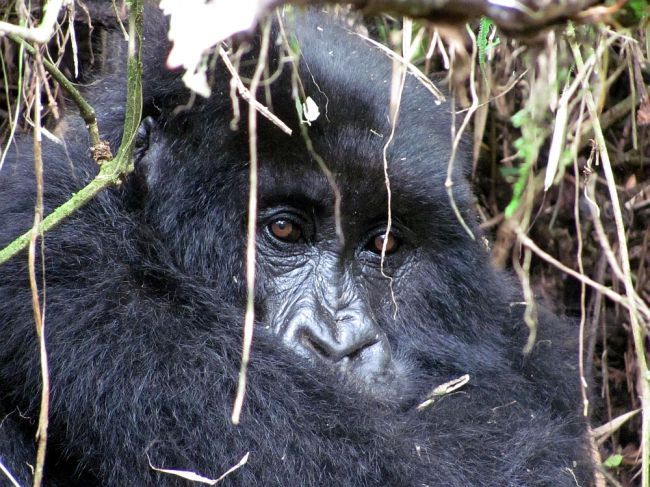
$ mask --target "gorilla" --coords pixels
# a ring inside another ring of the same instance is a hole
[[[134,169],[118,187],[107,189],[44,237],[43,294],[51,389],[45,477],[46,486],[114,486],[187,485],[189,480],[156,469],[184,470],[215,480],[248,455],[248,461],[229,473],[220,484],[248,486],[586,486],[592,481],[586,426],[579,412],[577,359],[570,325],[540,310],[538,340],[530,355],[522,352],[529,331],[524,323],[522,299],[510,277],[492,268],[481,238],[467,175],[468,147],[461,147],[454,166],[454,202],[478,239],[472,239],[459,223],[444,184],[452,146],[450,104],[435,104],[430,90],[411,74],[407,75],[394,137],[387,151],[391,203],[390,233],[383,153],[391,130],[389,119],[392,63],[385,53],[320,12],[297,14],[283,26],[299,47],[300,101],[310,96],[322,114],[308,125],[297,112],[291,66],[273,34],[269,57],[269,81],[257,97],[294,131],[290,136],[260,116],[257,131],[259,160],[254,337],[240,425],[233,425],[231,416],[241,358],[246,288],[245,256],[249,181],[249,136],[244,119],[235,130],[229,73],[218,61],[209,98],[190,103],[180,75],[163,67],[167,45],[164,19],[149,8],[144,45],[144,113],[134,157]],[[25,252],[0,267],[0,462],[21,486],[31,482],[41,387],[38,351]],[[97,174],[83,121],[71,112],[54,129],[63,143],[44,141],[45,197],[46,213],[60,205]],[[30,140],[16,142],[0,175],[0,246],[4,246],[31,226],[35,191]],[[123,64],[86,85],[85,94],[97,110],[102,135],[115,151],[121,136],[125,96]],[[243,79],[252,73],[258,51],[254,48],[241,61]]]

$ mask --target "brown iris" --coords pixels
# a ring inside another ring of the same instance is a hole
[[[278,219],[270,224],[269,228],[273,236],[282,241],[293,243],[298,242],[302,236],[302,232],[299,226],[288,220],[282,219]]]
[[[386,236],[385,232],[375,236],[370,245],[369,250],[378,254],[381,254]],[[398,241],[392,234],[388,234],[387,238],[385,255],[388,255],[396,251],[399,245]]]

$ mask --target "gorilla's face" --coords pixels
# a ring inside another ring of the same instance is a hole
[[[467,282],[459,266],[448,266],[449,261],[472,264],[480,250],[463,229],[453,211],[444,183],[451,154],[450,106],[436,105],[434,96],[412,76],[407,77],[405,91],[432,102],[426,111],[406,98],[392,138],[389,120],[391,64],[387,58],[377,58],[360,72],[332,68],[330,57],[324,65],[322,45],[302,43],[305,94],[318,104],[323,115],[308,126],[301,125],[287,71],[269,86],[276,115],[294,129],[290,137],[259,117],[257,130],[259,169],[256,251],[256,317],[261,332],[274,334],[287,349],[329,373],[334,372],[377,398],[403,401],[417,393],[413,388],[422,371],[441,370],[428,349],[423,354],[421,343],[432,341],[434,327],[462,334],[461,341],[470,334],[462,323],[453,331],[461,299],[480,295],[480,282]],[[166,233],[168,226],[180,237],[168,239],[185,241],[177,259],[185,263],[201,257],[193,266],[198,273],[210,268],[210,260],[222,263],[216,280],[244,282],[243,250],[245,241],[247,192],[230,190],[247,186],[248,177],[248,135],[245,130],[224,130],[224,124],[206,125],[205,121],[232,113],[230,99],[217,89],[202,109],[179,115],[178,121],[158,128],[139,143],[146,155],[135,165],[145,170],[150,204],[165,218],[151,225]],[[466,162],[464,152],[453,168],[454,200],[471,227],[471,193],[462,172]],[[213,248],[197,247],[196,242],[214,241],[200,232],[231,235],[236,228],[238,235]],[[454,337],[441,335],[441,354],[454,354]],[[187,194],[180,198],[164,183],[174,177]],[[178,154],[194,154],[189,161],[173,156]],[[357,87],[368,84],[373,90],[359,91]],[[150,132],[153,127],[145,121],[143,131]],[[477,263],[482,268],[487,261],[481,257]]]
[[[264,131],[260,133],[259,213],[257,221],[258,307],[264,327],[279,336],[286,347],[313,363],[340,374],[365,391],[381,399],[405,400],[415,393],[413,379],[419,373],[410,337],[429,332],[435,322],[423,323],[408,317],[414,302],[420,309],[432,287],[417,276],[436,269],[436,251],[444,246],[438,257],[449,251],[466,251],[470,239],[461,229],[451,210],[448,196],[432,184],[433,157],[411,154],[408,136],[398,135],[387,151],[388,187],[384,171],[383,154],[386,137],[375,135],[365,126],[329,124],[325,121],[308,129],[315,153],[324,158],[330,178],[304,148],[299,150],[303,140],[287,141],[280,146]],[[379,122],[371,128],[378,133],[388,134],[389,124]],[[449,132],[437,136],[449,139]]]
[[[411,402],[418,387],[413,384],[424,367],[419,361],[418,340],[428,340],[436,321],[431,319],[445,310],[437,309],[425,315],[420,310],[437,306],[437,301],[452,303],[452,268],[440,272],[448,252],[466,252],[473,248],[450,209],[449,200],[433,171],[433,158],[411,152],[409,136],[397,136],[387,153],[390,193],[385,179],[383,154],[386,138],[374,134],[364,126],[329,124],[325,121],[309,128],[314,151],[326,161],[330,178],[304,147],[302,137],[274,133],[274,127],[263,127],[259,132],[258,207],[256,245],[256,319],[260,333],[274,334],[282,345],[324,372],[336,374],[353,387],[382,400]],[[137,167],[146,166],[151,204],[166,206],[160,213],[167,217],[154,225],[163,229],[170,213],[176,212],[174,227],[181,225],[179,232],[201,242],[198,232],[211,230],[214,234],[240,232],[229,243],[237,243],[239,248],[216,247],[210,251],[230,257],[225,261],[234,263],[215,279],[222,281],[236,276],[236,282],[244,283],[243,252],[248,215],[245,210],[246,193],[232,194],[227,203],[215,194],[247,178],[247,166],[240,162],[211,173],[204,171],[208,164],[202,163],[202,175],[192,174],[193,161],[166,160],[175,150],[163,131],[146,120],[141,129],[157,133],[139,144],[147,148]],[[171,173],[191,179],[191,197],[171,199],[165,197],[166,180]],[[192,241],[180,250],[185,259],[208,252],[192,250]],[[225,231],[212,223],[212,216],[233,215],[225,221]],[[247,134],[235,132],[228,135],[245,147]],[[370,127],[377,133],[388,133],[389,127],[385,122]],[[459,190],[458,201],[466,205],[467,196]],[[211,157],[207,147],[197,160]],[[184,209],[183,201],[192,201],[194,207]]]
[[[371,193],[385,193],[380,189],[356,188],[355,195],[342,190],[340,210],[328,182],[317,174],[311,174],[302,181],[296,179],[296,172],[286,178],[294,185],[290,188],[280,189],[272,187],[275,181],[285,181],[277,166],[267,168],[276,173],[274,177],[263,177],[271,183],[261,188],[260,192],[264,205],[258,220],[258,260],[263,273],[263,307],[267,326],[280,337],[285,345],[303,357],[349,375],[374,393],[382,395],[396,388],[392,385],[401,372],[391,352],[391,344],[370,302],[368,293],[373,291],[383,305],[397,306],[391,296],[391,279],[413,259],[404,235],[408,232],[394,220],[388,234],[387,205],[377,205],[374,212],[360,211],[359,202],[379,199]],[[281,195],[278,201],[269,195]],[[337,189],[346,187],[337,183]]]

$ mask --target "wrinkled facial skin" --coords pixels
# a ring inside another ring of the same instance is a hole
[[[368,139],[363,136],[364,126],[346,129],[360,134],[348,138],[362,141],[353,148],[337,144],[339,135],[321,136],[314,130],[314,144],[321,154],[327,154],[329,167],[337,176],[336,182],[341,201],[338,216],[335,193],[316,162],[305,157],[299,148],[277,152],[272,144],[262,144],[258,194],[261,205],[257,221],[258,303],[264,328],[277,335],[286,347],[313,364],[343,376],[363,391],[379,398],[404,400],[412,393],[413,361],[401,358],[400,343],[406,338],[398,323],[409,322],[405,305],[423,291],[412,271],[426,265],[422,255],[445,242],[435,242],[434,222],[443,230],[447,224],[446,242],[467,241],[452,214],[445,195],[441,201],[437,189],[421,184],[430,169],[425,155],[418,171],[417,160],[400,161],[398,139],[391,169],[392,192],[390,232],[384,245],[388,228],[388,198],[381,160],[384,141],[380,138]]]
[[[366,295],[370,280],[381,278],[382,241],[386,231],[386,225],[367,229],[359,240],[353,235],[342,241],[336,234],[336,215],[321,218],[308,208],[284,205],[265,209],[259,221],[259,259],[266,270],[265,287],[269,290],[265,300],[267,326],[280,337],[285,345],[303,357],[349,375],[375,394],[386,394],[399,374],[399,366],[394,362],[388,338],[375,317]],[[391,234],[385,254],[385,264],[401,252],[399,240]],[[383,277],[388,285],[388,277]]]

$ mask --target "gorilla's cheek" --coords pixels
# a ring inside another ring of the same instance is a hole
[[[311,362],[313,366],[344,377],[361,389],[376,396],[393,398],[402,395],[402,386],[397,387],[405,368],[394,359],[389,341],[355,282],[355,277],[328,259],[337,260],[336,256],[323,252],[314,259],[284,259],[282,264],[275,259],[268,259],[263,264],[265,282],[272,282],[274,291],[265,295],[262,304],[265,325],[272,333],[276,334],[288,349]]]

